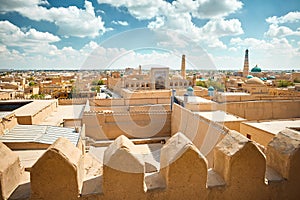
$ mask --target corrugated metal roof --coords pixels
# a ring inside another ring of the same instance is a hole
[[[1,136],[0,137],[0,141],[6,143],[12,143],[33,142],[47,144],[51,144],[55,142],[58,138],[63,137],[67,138],[70,142],[71,141],[76,147],[80,136],[80,133],[76,133],[74,129],[70,128],[52,126],[38,125],[17,125],[11,130],[7,133]]]

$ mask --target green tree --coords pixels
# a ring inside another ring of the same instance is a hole
[[[36,83],[34,81],[30,81],[29,84],[29,86],[34,86]]]
[[[206,83],[208,87],[213,86],[215,90],[223,92],[225,89],[225,87],[223,83],[218,81],[216,81],[210,80]]]
[[[104,85],[104,81],[103,80],[99,80],[97,85]]]
[[[34,94],[33,96],[32,94],[30,98],[33,99],[44,99],[45,97],[45,95],[43,94],[38,95],[40,94]]]
[[[104,81],[102,80],[93,80],[91,84],[92,85],[104,85]]]
[[[278,87],[285,87],[292,86],[295,84],[293,82],[285,80],[279,80],[278,85]]]
[[[205,82],[206,81],[197,81],[196,84],[196,86],[199,86],[207,88],[207,86]]]
[[[95,91],[99,93],[100,91],[100,86],[93,86],[92,88],[91,86],[91,91]]]
[[[32,76],[27,79],[30,81],[34,81],[34,77]]]

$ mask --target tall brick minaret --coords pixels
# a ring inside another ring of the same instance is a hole
[[[182,79],[186,79],[186,74],[185,59],[185,55],[182,55],[181,71],[181,76],[184,78]]]
[[[248,53],[248,49],[246,49],[245,54],[244,64],[243,73],[243,77],[247,77],[249,74],[249,66]]]

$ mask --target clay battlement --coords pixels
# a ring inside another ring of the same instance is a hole
[[[136,146],[126,136],[119,136],[105,151],[103,159],[103,173],[99,175],[99,179],[84,180],[84,161],[83,157],[89,154],[82,155],[80,150],[67,140],[63,138],[58,139],[37,161],[30,170],[31,191],[30,199],[155,199],[298,199],[300,195],[299,185],[300,181],[300,139],[299,134],[287,129],[277,134],[269,144],[264,154],[255,143],[235,131],[229,131],[214,149],[214,166],[208,169],[207,160],[190,140],[181,132],[174,134],[160,150],[160,167],[157,172],[147,173],[146,167],[150,164],[145,161],[143,155]],[[0,153],[11,159],[1,159],[0,178],[1,184],[1,198],[6,200],[18,186],[21,174],[20,160],[5,145],[1,144]],[[83,189],[88,181],[97,181],[93,184],[99,187],[93,192],[87,193],[87,188]]]

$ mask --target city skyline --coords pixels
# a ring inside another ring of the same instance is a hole
[[[180,69],[180,57],[182,53],[187,54],[187,69],[230,69],[241,70],[243,66],[244,53],[245,49],[249,49],[249,68],[259,65],[263,70],[300,70],[300,3],[296,0],[282,1],[278,0],[274,1],[239,1],[235,0],[219,1],[214,0],[198,1],[162,1],[164,0],[134,2],[130,0],[118,1],[107,0],[79,1],[72,2],[66,1],[38,0],[22,1],[15,0],[0,3],[0,57],[1,63],[0,68],[23,69],[85,69],[90,67],[94,69],[105,68],[137,67],[139,65],[153,65],[162,64],[175,69]],[[96,55],[97,60],[90,59]]]

